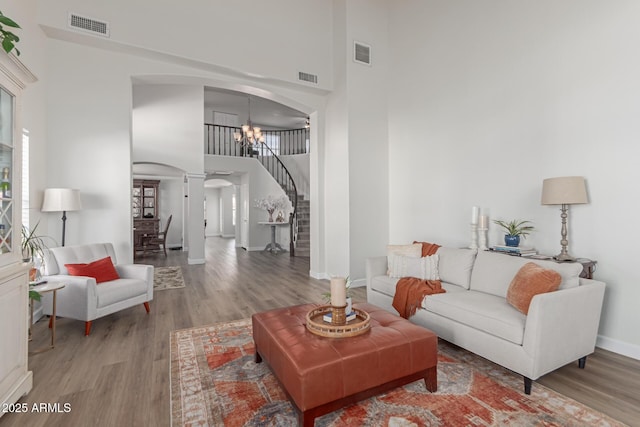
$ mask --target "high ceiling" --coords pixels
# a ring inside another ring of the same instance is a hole
[[[304,127],[307,115],[299,111],[267,99],[251,95],[251,119],[254,124],[258,124],[267,127],[272,127],[288,129],[298,129]],[[207,112],[212,111],[239,115],[242,125],[247,117],[248,109],[248,95],[244,93],[229,90],[206,87],[204,97],[204,107]]]

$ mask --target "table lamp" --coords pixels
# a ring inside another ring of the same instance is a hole
[[[65,238],[66,216],[66,211],[75,211],[81,209],[80,193],[78,189],[59,188],[50,188],[45,190],[42,208],[42,212],[62,212],[62,246],[65,246]]]
[[[561,233],[561,253],[553,258],[559,261],[575,261],[575,258],[568,254],[567,226],[568,210],[570,204],[584,204],[588,203],[585,181],[583,177],[573,176],[568,177],[561,177],[544,179],[543,184],[541,202],[542,205],[561,205],[561,218],[562,222]]]

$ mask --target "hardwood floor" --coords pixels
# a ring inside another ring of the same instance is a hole
[[[306,302],[322,302],[321,294],[327,290],[328,283],[308,277],[308,258],[290,258],[288,254],[274,255],[267,253],[236,250],[233,239],[208,238],[206,242],[206,265],[187,265],[186,253],[170,250],[167,259],[161,254],[139,258],[136,262],[162,266],[181,265],[186,284],[185,288],[156,292],[148,315],[142,305],[94,321],[91,335],[85,338],[83,322],[62,318],[57,321],[56,349],[29,356],[29,366],[34,376],[34,388],[21,402],[28,404],[29,413],[7,413],[0,420],[0,427],[20,426],[170,426],[169,391],[169,333],[174,330],[249,317],[254,312]],[[640,426],[640,362],[599,349],[588,359],[585,371],[578,369],[576,362],[543,377],[539,382],[632,426]],[[50,338],[46,318],[34,325],[34,339],[30,348],[41,348]],[[44,412],[30,412],[34,403],[60,404],[60,413]],[[355,288],[355,302],[366,300],[366,288]],[[70,404],[70,412],[64,413],[64,403]]]

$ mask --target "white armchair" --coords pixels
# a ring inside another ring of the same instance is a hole
[[[102,243],[54,248],[45,251],[44,274],[43,279],[49,282],[63,282],[66,286],[57,292],[56,316],[85,321],[85,335],[89,335],[91,329],[92,321],[102,317],[138,304],[143,304],[148,314],[150,310],[149,303],[153,298],[153,279],[154,267],[150,265],[135,264],[125,265],[118,265],[112,243]],[[107,281],[97,284],[95,277],[71,276],[64,264],[90,263],[108,256],[111,257],[120,278],[115,280]],[[49,316],[52,312],[52,297],[50,292],[42,295],[43,312]]]

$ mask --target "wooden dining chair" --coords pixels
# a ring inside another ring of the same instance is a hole
[[[159,250],[161,246],[164,252],[165,256],[167,256],[166,247],[166,240],[169,227],[172,219],[172,215],[170,215],[167,221],[165,226],[164,231],[160,232],[157,236],[153,236],[145,239],[143,246],[143,253],[150,247],[154,248],[154,250]],[[157,249],[155,247],[157,246]]]

